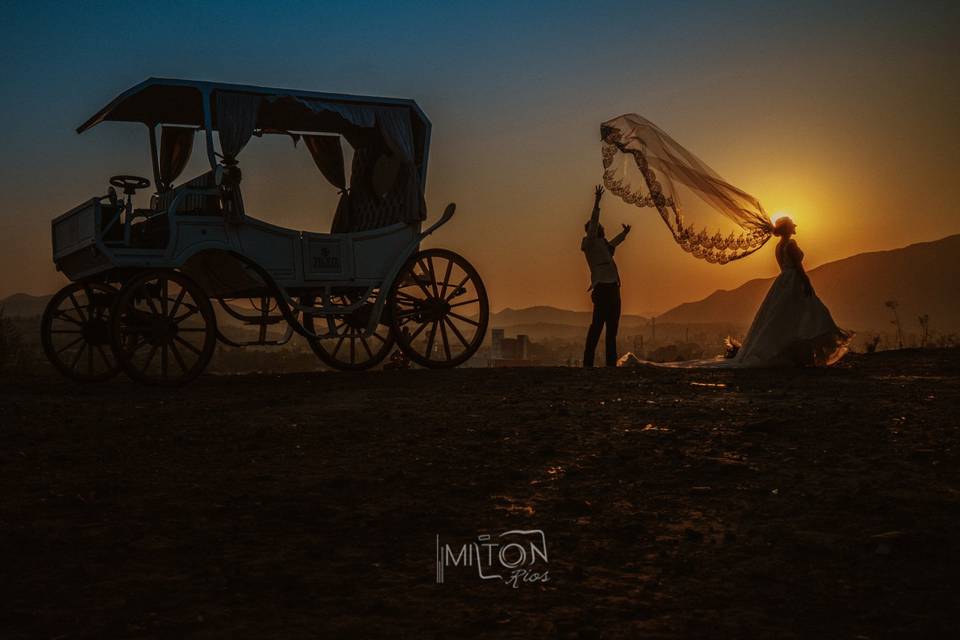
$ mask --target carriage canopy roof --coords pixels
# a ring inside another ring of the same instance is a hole
[[[250,127],[263,133],[308,132],[340,133],[349,139],[370,130],[379,130],[394,149],[417,165],[425,164],[430,132],[430,122],[414,100],[405,99],[348,95],[178,79],[150,78],[122,93],[80,126],[76,132],[81,133],[104,121],[138,122],[151,126],[160,124],[204,128],[220,132],[221,137],[230,130]]]

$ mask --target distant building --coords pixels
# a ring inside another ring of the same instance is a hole
[[[488,366],[495,367],[531,366],[537,363],[530,359],[531,343],[528,335],[521,334],[514,338],[505,338],[503,329],[492,329],[491,355]]]
[[[502,352],[504,337],[504,329],[498,329],[494,328],[492,332],[491,359],[495,360],[502,358]]]

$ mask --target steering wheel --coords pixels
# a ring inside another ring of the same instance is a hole
[[[125,175],[118,175],[109,178],[109,184],[115,187],[123,190],[124,194],[129,195],[133,195],[137,189],[147,188],[152,183],[146,178],[137,176]]]

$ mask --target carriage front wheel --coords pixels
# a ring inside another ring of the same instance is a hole
[[[168,270],[153,270],[140,274],[124,285],[113,308],[111,335],[113,352],[128,376],[141,383],[174,386],[189,382],[202,372],[212,357],[217,341],[216,320],[209,298],[197,284],[183,274]]]
[[[97,382],[107,380],[119,372],[120,367],[110,348],[110,310],[116,295],[116,289],[107,284],[90,282],[79,282],[67,285],[53,296],[45,309],[41,322],[41,342],[46,356],[56,369],[69,378],[82,382]]]
[[[489,305],[484,285],[475,268],[462,256],[446,249],[427,249],[417,253],[404,265],[394,282],[388,300],[391,322],[398,346],[409,359],[428,368],[448,368],[462,364],[475,354],[484,340],[489,318]]]

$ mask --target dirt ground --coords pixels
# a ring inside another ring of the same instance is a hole
[[[0,388],[0,536],[2,552],[0,627],[4,638],[227,637],[861,638],[950,636],[960,626],[960,474],[957,421],[960,407],[960,350],[890,352],[851,357],[836,369],[779,371],[585,370],[553,368],[229,376],[206,376],[180,391],[147,389],[121,379],[99,386],[79,386],[51,376],[6,380]],[[436,538],[463,543],[510,529],[543,529],[549,556],[549,582],[511,585],[479,579],[470,568],[448,567],[443,585],[436,582]]]

